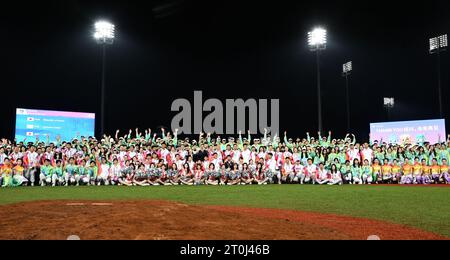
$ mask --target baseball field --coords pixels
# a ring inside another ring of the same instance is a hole
[[[369,236],[374,235],[382,239],[450,239],[450,186],[356,186],[268,185],[266,186],[205,186],[199,187],[185,186],[142,187],[33,187],[8,189],[0,189],[0,239],[65,239],[72,234],[84,239],[149,239],[154,240],[169,239],[224,239],[229,240],[254,239],[365,239]]]

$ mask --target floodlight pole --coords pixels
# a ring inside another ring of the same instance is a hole
[[[106,94],[105,96],[106,90],[106,45],[104,42],[102,45],[102,73],[101,92],[101,126],[100,133],[102,137],[105,133],[105,102]]]
[[[349,133],[350,129],[350,106],[349,89],[349,78],[348,80],[349,73],[347,72],[345,72],[346,86],[346,101],[347,119],[347,130]]]
[[[442,95],[441,77],[441,69],[440,52],[440,46],[438,46],[437,51],[437,55],[438,73],[438,89],[439,107],[440,118],[443,118],[443,112]]]
[[[317,85],[318,105],[318,130],[321,132],[323,132],[322,115],[322,108],[321,89],[321,83],[320,64],[320,49],[318,46],[316,50],[317,64]]]

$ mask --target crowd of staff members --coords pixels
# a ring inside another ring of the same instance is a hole
[[[289,139],[286,132],[281,136],[268,134],[267,129],[261,138],[253,138],[249,131],[244,138],[241,132],[236,139],[232,137],[227,138],[201,133],[197,139],[178,139],[178,129],[172,134],[162,129],[160,133],[154,135],[149,128],[142,133],[137,129],[121,136],[118,130],[114,136],[105,135],[99,140],[93,137],[76,136],[72,141],[62,141],[59,136],[54,143],[47,134],[42,141],[38,137],[32,142],[2,139],[0,145],[0,187],[35,186],[115,185],[128,186],[181,185],[246,185],[291,184],[333,185],[354,184],[406,184],[421,185],[450,183],[448,163],[450,151],[450,134],[447,139],[434,144],[425,142],[417,143],[390,144],[381,140],[370,143],[358,143],[355,136],[348,134],[342,139],[333,139],[330,131],[326,137],[319,132],[317,137],[312,137],[308,132],[304,138]]]

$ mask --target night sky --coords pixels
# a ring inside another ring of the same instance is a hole
[[[111,134],[117,129],[124,131],[136,127],[156,129],[159,125],[169,127],[175,113],[170,111],[172,102],[179,98],[193,99],[193,90],[203,90],[204,98],[218,98],[224,102],[228,98],[280,98],[280,128],[289,132],[290,136],[303,136],[306,131],[317,132],[316,73],[315,56],[307,46],[307,32],[319,24],[328,30],[328,48],[322,55],[322,90],[324,130],[333,130],[337,136],[346,135],[345,81],[341,74],[343,62],[353,60],[354,71],[350,78],[352,117],[352,132],[362,139],[367,139],[369,123],[387,120],[382,98],[388,96],[396,97],[396,106],[392,111],[391,120],[438,119],[437,78],[437,56],[429,54],[429,38],[450,32],[449,1],[411,1],[393,5],[396,1],[377,1],[373,4],[336,1],[201,1],[165,0],[140,2],[136,1],[44,1],[2,4],[1,27],[1,97],[2,103],[0,136],[14,137],[15,107],[100,113],[101,50],[92,37],[93,25],[97,19],[106,19],[116,24],[117,36],[115,44],[108,49],[107,66],[107,109],[106,128]],[[442,82],[445,114],[450,115],[449,97],[450,52],[442,55]]]

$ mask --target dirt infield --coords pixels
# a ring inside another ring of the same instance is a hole
[[[65,240],[71,235],[75,235],[84,240],[100,239],[143,240],[171,240],[175,239],[186,240],[210,239],[227,240],[321,239],[366,239],[370,235],[376,235],[383,239],[446,239],[438,235],[399,225],[364,219],[324,214],[310,213],[289,210],[257,209],[234,207],[210,206],[192,206],[174,202],[156,201],[124,201],[102,202],[78,201],[42,201],[0,206],[0,239],[50,239]]]

